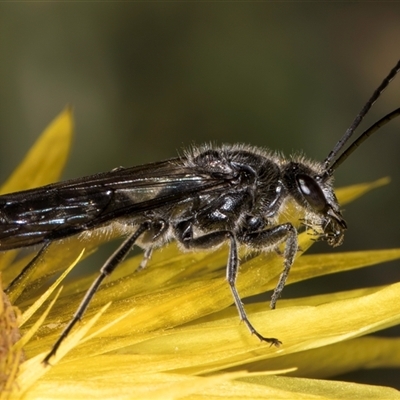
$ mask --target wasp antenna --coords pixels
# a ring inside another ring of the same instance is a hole
[[[333,173],[367,138],[377,131],[382,127],[392,120],[399,116],[400,116],[400,108],[398,108],[393,111],[385,116],[375,123],[361,134],[336,160],[328,170],[326,171],[325,176],[331,176]]]
[[[332,172],[335,168],[329,168],[329,166],[332,162],[332,161],[350,138],[372,106],[389,84],[396,75],[400,70],[400,59],[393,69],[389,73],[379,86],[374,92],[370,98],[356,117],[353,122],[342,137],[336,144],[327,157],[324,162],[325,171],[332,170]],[[365,138],[358,143],[348,155],[363,141],[374,132],[377,128],[373,132],[369,133]],[[365,135],[365,131],[361,136],[363,137]],[[345,158],[340,161],[340,163],[344,161]],[[384,124],[390,121],[387,121],[382,124]],[[338,166],[335,162],[336,167]],[[385,119],[386,117],[382,118]]]

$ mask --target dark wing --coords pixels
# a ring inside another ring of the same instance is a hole
[[[0,196],[0,251],[38,244],[51,240],[59,239],[76,234],[85,230],[96,228],[118,218],[128,217],[133,219],[143,212],[173,205],[188,199],[196,194],[202,194],[212,191],[226,190],[229,181],[221,177],[213,177],[192,167],[185,166],[181,158],[161,162],[130,168],[120,168],[109,172],[53,184],[29,190]]]

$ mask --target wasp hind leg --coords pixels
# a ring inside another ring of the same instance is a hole
[[[20,295],[24,289],[23,282],[26,282],[36,269],[46,253],[51,243],[52,242],[46,242],[32,259],[21,271],[13,280],[8,286],[5,290],[6,293],[9,297],[11,302],[15,302],[15,301]]]
[[[140,236],[145,232],[152,228],[151,222],[144,222],[138,227],[136,231],[126,238],[125,240],[109,258],[102,267],[98,276],[87,291],[76,311],[74,315],[65,328],[53,346],[51,350],[44,359],[43,363],[47,365],[51,357],[55,355],[61,344],[76,324],[83,316],[88,306],[104,279],[113,272],[116,268],[125,258],[131,250]]]

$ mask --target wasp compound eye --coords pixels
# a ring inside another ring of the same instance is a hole
[[[300,190],[307,202],[315,211],[322,212],[326,210],[327,204],[324,194],[319,185],[314,179],[304,174],[300,174],[295,177]]]

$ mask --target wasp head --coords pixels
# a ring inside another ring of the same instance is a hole
[[[305,220],[304,225],[314,230],[321,240],[326,240],[330,246],[337,246],[342,244],[344,236],[344,232],[347,228],[346,223],[342,216],[339,205],[334,190],[332,177],[324,173],[324,169],[321,163],[311,163],[302,159],[299,161],[290,161],[286,166],[283,173],[284,183],[288,192],[305,211]]]

